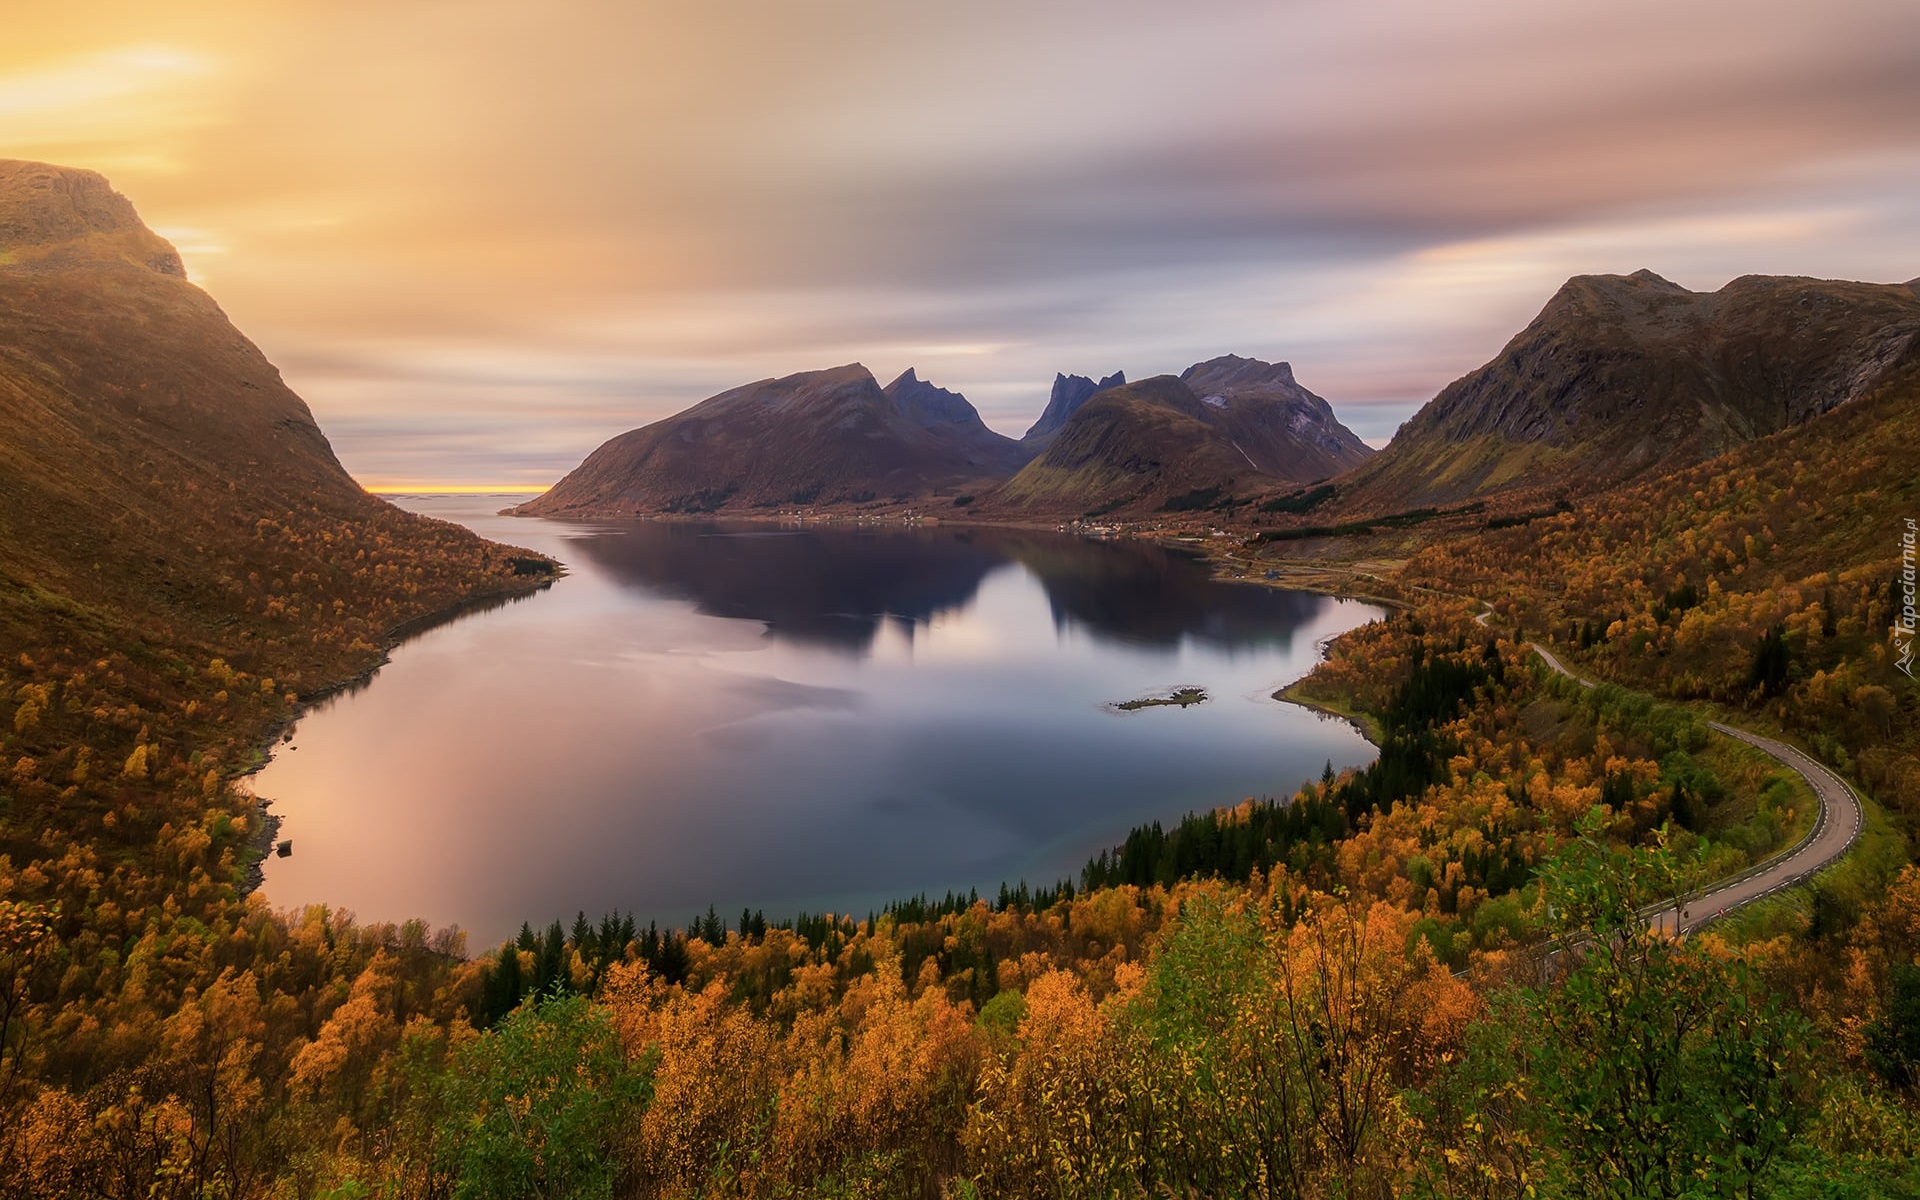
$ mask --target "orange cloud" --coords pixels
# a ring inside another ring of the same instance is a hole
[[[744,379],[861,357],[885,375],[909,365],[970,395],[1002,429],[1024,428],[1055,370],[1152,374],[1227,350],[1288,359],[1366,435],[1379,439],[1419,400],[1490,354],[1570,271],[1651,268],[1698,287],[1753,269],[1900,279],[1920,273],[1920,10],[1907,0],[1850,0],[1816,7],[1772,0],[1326,4],[1231,0],[1181,6],[1137,0],[921,5],[872,0],[716,5],[674,0],[109,3],[81,0],[12,14],[0,61],[0,153],[103,169],[311,402],[350,467],[370,481],[538,482],[560,474],[603,437]]]

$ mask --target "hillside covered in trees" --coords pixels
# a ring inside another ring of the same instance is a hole
[[[1305,690],[1376,714],[1384,752],[1372,767],[1307,783],[1285,804],[1256,800],[1137,833],[1059,886],[901,903],[873,916],[702,917],[686,930],[580,917],[467,959],[458,940],[318,909],[291,915],[215,898],[133,942],[94,931],[113,890],[43,858],[8,877],[9,1167],[26,1195],[1134,1195],[1165,1188],[1219,1195],[1825,1195],[1901,1195],[1913,1189],[1920,886],[1895,815],[1881,811],[1856,855],[1812,891],[1678,945],[1650,936],[1631,916],[1640,906],[1767,856],[1805,829],[1812,797],[1771,760],[1709,733],[1699,711],[1610,686],[1585,691],[1542,671],[1503,627],[1477,624],[1473,603],[1435,598],[1343,638]]]
[[[254,902],[215,912],[204,934],[144,938],[115,979],[77,977],[78,954],[46,908],[15,902],[8,911],[13,980],[11,1165],[29,1194],[466,1195],[1133,1195],[1163,1187],[1221,1195],[1817,1195],[1837,1180],[1868,1196],[1912,1189],[1915,956],[1920,941],[1920,881],[1887,817],[1816,895],[1676,945],[1643,930],[1636,909],[1772,853],[1806,825],[1810,799],[1776,763],[1710,734],[1695,713],[1610,687],[1583,691],[1534,668],[1521,647],[1476,625],[1466,605],[1436,603],[1350,635],[1308,686],[1376,708],[1395,752],[1368,769],[1306,783],[1288,806],[1251,802],[1138,834],[1061,887],[902,903],[872,917],[700,918],[686,931],[608,919],[532,931],[472,962],[421,926],[365,926],[326,910],[274,915]],[[65,1013],[104,981],[115,993],[76,1022]],[[113,1074],[88,1072],[112,1048],[129,1057]]]
[[[1297,694],[1371,722],[1381,749],[1372,765],[1136,830],[1067,881],[1011,882],[994,897],[909,897],[873,914],[705,914],[684,928],[539,913],[506,945],[468,948],[459,933],[319,907],[277,912],[247,886],[267,830],[242,777],[301,703],[368,670],[406,625],[539,586],[554,565],[369,498],[344,475],[303,405],[98,177],[10,166],[0,403],[15,437],[0,447],[0,1180],[18,1197],[1026,1196],[1906,1196],[1920,1188],[1920,885],[1907,834],[1918,809],[1914,692],[1895,651],[1901,528],[1919,500],[1915,376],[1681,473],[1533,513],[1394,526],[1407,555],[1351,569],[1369,593],[1399,597],[1396,614],[1342,638]],[[1868,826],[1850,856],[1815,879],[1679,943],[1651,933],[1642,910],[1790,847],[1815,820],[1813,794],[1776,760],[1711,730],[1715,718],[1795,739],[1854,781],[1867,801]],[[1284,563],[1304,539],[1245,538],[1240,564]],[[1602,684],[1588,689],[1543,670],[1529,646],[1552,647]]]

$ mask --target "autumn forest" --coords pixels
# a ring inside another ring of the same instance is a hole
[[[1920,1193],[1920,694],[1911,681],[1912,517],[1920,513],[1920,290],[1757,276],[1696,294],[1649,273],[1573,279],[1496,361],[1445,390],[1377,456],[1282,364],[1226,356],[1141,382],[1059,378],[1057,425],[1019,442],[987,430],[966,400],[907,373],[884,388],[862,367],[763,379],[606,444],[549,496],[575,516],[675,520],[750,501],[744,520],[921,527],[927,515],[1180,545],[1223,580],[1365,598],[1381,615],[1331,640],[1313,670],[1261,704],[1297,703],[1366,731],[1370,760],[1139,824],[1064,876],[902,896],[864,912],[772,912],[717,893],[703,915],[533,912],[499,945],[395,914],[274,905],[259,881],[280,833],[250,780],[305,712],[372,676],[406,638],[457,616],[551,599],[568,565],[380,500],[349,477],[306,405],[98,174],[0,161],[0,1180],[6,1196],[282,1200],[773,1197],[1901,1197]],[[1676,438],[1671,394],[1712,418]],[[709,486],[732,470],[755,474],[745,491]],[[1530,405],[1553,420],[1489,425]]]

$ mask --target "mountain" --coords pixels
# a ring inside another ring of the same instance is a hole
[[[59,497],[58,504],[89,506],[98,487],[138,462],[135,477],[234,466],[247,484],[286,498],[311,496],[360,503],[368,499],[339,464],[306,405],[283,384],[276,369],[231,325],[211,298],[189,283],[174,248],[143,226],[130,203],[97,174],[31,163],[0,162],[0,405],[4,405],[9,435],[0,446],[0,466],[14,502],[0,516],[18,537],[33,537],[36,526],[19,507],[37,494]],[[156,495],[134,504],[171,506],[172,498]]]
[[[1097,382],[1085,376],[1056,374],[1048,403],[1040,417],[1021,439],[1021,443],[1032,454],[1043,453],[1072,415],[1095,394],[1127,383],[1123,372],[1117,372]]]
[[[1403,427],[1389,447],[1341,484],[1341,508],[1382,510],[1443,504],[1514,489],[1578,493],[1665,474],[1818,416],[1869,391],[1920,352],[1920,295],[1910,286],[1747,275],[1712,293],[1695,293],[1644,270],[1628,276],[1581,276],[1570,279],[1493,361],[1450,385]]]
[[[1242,492],[1316,480],[1363,463],[1370,450],[1336,420],[1327,402],[1296,384],[1289,366],[1227,356],[1192,366],[1181,377],[1163,376],[1106,389],[1082,401],[1041,454],[993,496],[992,507],[1082,513],[1209,507]]]
[[[1337,420],[1328,402],[1296,383],[1290,365],[1226,355],[1190,367],[1179,377],[1210,410],[1216,424],[1258,469],[1281,480],[1307,482],[1343,473],[1366,461],[1374,451]]]
[[[1017,443],[987,430],[964,397],[921,381],[910,370],[884,390],[864,366],[852,365],[759,381],[716,395],[680,413],[610,439],[545,494],[511,511],[524,515],[598,517],[911,499],[974,482],[1004,478],[1022,457]]]
[[[9,1195],[97,1193],[131,1159],[117,1149],[68,1153],[95,1118],[71,1108],[58,1124],[59,1160],[28,1150],[30,1097],[70,1097],[102,1114],[146,1105],[141,1089],[182,1062],[162,1026],[240,978],[269,980],[219,958],[219,945],[288,946],[295,925],[249,892],[278,823],[243,782],[308,697],[371,671],[399,628],[489,596],[523,595],[551,575],[552,563],[370,497],[344,472],[305,404],[184,272],[179,257],[97,173],[0,160],[0,762],[0,1052],[0,1160]],[[184,1166],[186,1155],[149,1155],[136,1190],[251,1193],[272,1167]],[[284,1045],[317,1026],[300,1014],[313,985],[242,984],[251,1037]],[[174,966],[126,971],[121,954],[165,940]],[[353,920],[329,915],[335,945],[354,953]],[[286,1105],[249,1079],[263,1119]],[[458,939],[436,943],[452,965]],[[24,1030],[61,1031],[27,1044]]]
[[[481,586],[472,574],[509,581],[508,554],[462,529],[409,514],[364,492],[341,467],[309,409],[207,294],[187,280],[179,256],[98,173],[33,163],[0,160],[0,470],[0,652],[28,646],[222,645],[232,656],[298,646],[307,666],[366,665],[355,640],[371,651],[391,627]],[[370,576],[365,553],[384,539],[395,570],[406,564],[415,595],[396,595]],[[318,569],[326,573],[327,606],[343,601],[320,638],[290,611],[318,604]],[[327,561],[336,545],[348,564]]]
[[[968,460],[996,474],[1012,474],[1032,456],[1021,443],[989,429],[963,395],[919,379],[914,368],[909,368],[882,390],[899,408],[903,417],[964,449]]]
[[[955,527],[916,529],[894,524],[863,525],[856,534],[802,527],[776,539],[713,536],[725,526],[695,521],[641,522],[615,536],[579,538],[572,547],[614,581],[655,595],[666,594],[693,601],[703,614],[764,622],[768,638],[867,654],[882,626],[890,621],[910,634],[939,613],[967,608],[987,574],[1006,561],[983,532]]]

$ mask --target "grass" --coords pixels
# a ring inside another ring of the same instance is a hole
[[[1377,746],[1384,740],[1384,734],[1378,720],[1373,714],[1354,706],[1349,698],[1327,698],[1311,695],[1304,690],[1307,679],[1303,678],[1273,693],[1272,699],[1294,704],[1346,720],[1358,726],[1366,739]]]
[[[1856,915],[1870,899],[1880,894],[1910,859],[1906,836],[1883,806],[1856,786],[1861,798],[1865,819],[1859,836],[1850,852],[1801,884],[1737,910],[1715,925],[1715,929],[1736,943],[1764,941],[1784,934],[1798,934],[1831,920],[1834,911]]]
[[[1695,757],[1712,771],[1729,790],[1725,799],[1711,808],[1706,836],[1722,843],[1730,831],[1740,830],[1733,841],[1749,844],[1748,859],[1756,863],[1790,847],[1812,830],[1819,811],[1819,800],[1802,776],[1758,748],[1717,733]],[[1783,820],[1772,815],[1785,807],[1792,815]]]

